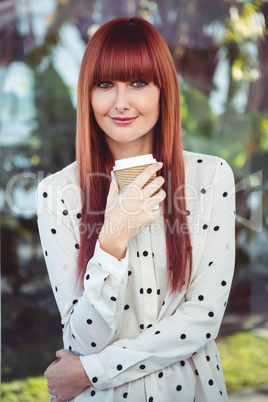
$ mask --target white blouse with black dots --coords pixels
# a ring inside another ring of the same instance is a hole
[[[129,242],[126,257],[120,261],[102,250],[97,241],[94,255],[87,265],[83,292],[76,285],[76,273],[79,248],[79,230],[83,231],[81,224],[81,199],[75,162],[62,170],[46,178],[39,184],[37,192],[37,213],[41,241],[50,280],[61,317],[64,348],[79,354],[84,368],[93,385],[75,398],[75,402],[93,401],[110,402],[130,401],[135,402],[213,402],[228,401],[220,357],[215,342],[226,306],[233,275],[235,254],[235,202],[233,173],[225,161],[217,157],[185,152],[186,193],[187,213],[192,242],[193,260],[193,270],[190,287],[175,295],[170,293],[167,285],[166,252],[163,215]],[[175,224],[168,230],[183,230]]]

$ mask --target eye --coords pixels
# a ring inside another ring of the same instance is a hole
[[[99,82],[97,85],[98,87],[103,88],[108,88],[112,86],[112,83],[108,81],[102,81],[104,82]]]
[[[141,88],[149,84],[143,81],[136,81],[132,83],[132,86],[139,88]]]

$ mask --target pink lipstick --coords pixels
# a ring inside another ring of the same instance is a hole
[[[136,120],[137,117],[127,117],[123,118],[115,117],[111,117],[112,121],[116,124],[121,125],[128,125],[132,123]]]

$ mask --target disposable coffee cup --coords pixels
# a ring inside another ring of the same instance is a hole
[[[130,183],[131,184],[135,180],[137,176],[145,170],[149,165],[158,162],[154,159],[152,154],[147,154],[140,156],[122,159],[115,161],[115,166],[113,167],[113,171],[115,174],[121,193],[123,193]],[[147,182],[144,186],[145,187],[153,181],[157,176],[155,172]],[[155,207],[159,208],[159,204]]]

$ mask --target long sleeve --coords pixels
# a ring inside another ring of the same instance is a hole
[[[89,354],[99,352],[115,339],[115,334],[120,325],[124,308],[124,297],[128,274],[128,250],[124,259],[119,260],[104,252],[97,241],[94,255],[88,263],[84,281],[84,290],[82,291],[76,283],[77,262],[79,249],[79,224],[81,220],[81,212],[79,186],[68,180],[70,175],[69,170],[65,170],[45,179],[39,184],[36,195],[38,222],[41,242],[52,288],[61,317],[64,344],[65,348],[84,354]]]
[[[173,314],[162,319],[133,339],[121,339],[108,346],[101,352],[90,356],[80,356],[81,361],[95,388],[99,390],[113,388],[163,369],[190,357],[216,338],[219,330],[229,295],[234,270],[235,248],[235,221],[234,180],[232,171],[226,162],[218,160],[213,177],[213,182],[206,189],[201,187],[201,197],[206,197],[208,203],[204,202],[204,213],[199,213],[198,227],[189,221],[190,231],[198,231],[195,235],[197,242],[193,242],[193,252],[198,263],[194,267],[190,285],[185,294],[183,300]]]

